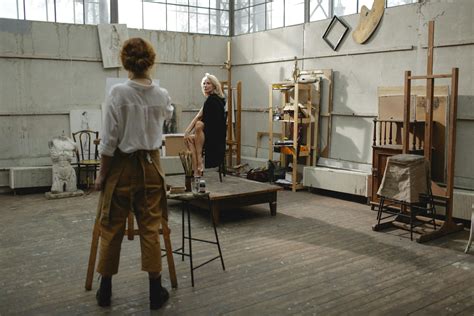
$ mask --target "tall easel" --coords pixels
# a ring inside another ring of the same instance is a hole
[[[238,80],[236,88],[232,88],[232,74],[231,51],[231,42],[227,41],[227,59],[224,64],[224,66],[227,70],[227,81],[222,81],[223,88],[227,90],[227,144],[229,152],[226,165],[231,168],[233,161],[232,161],[235,145],[236,165],[241,164],[241,110],[242,88],[242,82]],[[234,108],[233,91],[237,91],[237,102],[235,122],[235,132],[234,134],[233,122]]]
[[[432,149],[433,115],[434,83],[435,79],[447,78],[451,78],[451,94],[449,108],[448,156],[447,159],[447,181],[446,188],[442,188],[432,181],[432,190],[435,201],[446,207],[445,221],[440,221],[441,228],[435,231],[427,231],[420,229],[421,236],[416,240],[420,242],[428,241],[463,229],[463,225],[455,223],[452,217],[453,206],[454,172],[456,137],[456,125],[457,109],[459,68],[452,68],[451,74],[433,74],[434,34],[434,21],[429,21],[427,65],[427,75],[413,76],[410,71],[405,71],[404,100],[403,146],[403,153],[409,153],[409,129],[411,93],[411,80],[426,80],[426,102],[425,125],[424,148],[424,155],[428,161],[432,162]]]

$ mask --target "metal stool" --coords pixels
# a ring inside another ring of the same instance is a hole
[[[221,249],[215,222],[211,211],[211,219],[215,236],[215,241],[201,239],[192,237],[190,210],[190,202],[197,199],[207,199],[209,204],[209,210],[211,210],[211,201],[209,192],[205,193],[196,193],[188,192],[180,194],[169,194],[167,198],[182,201],[182,243],[181,248],[176,249],[172,252],[181,256],[183,262],[185,256],[190,258],[191,283],[194,288],[194,270],[195,270],[219,258],[223,269],[225,272],[225,267]],[[202,242],[216,245],[218,250],[219,255],[216,256],[194,267],[192,248],[192,241]],[[188,241],[189,252],[185,252],[185,242],[186,238]],[[187,234],[186,236],[185,221],[185,212],[187,219]]]

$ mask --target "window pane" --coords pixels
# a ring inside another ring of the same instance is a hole
[[[401,5],[416,3],[419,1],[417,0],[387,0],[387,7],[391,7]]]
[[[199,8],[194,8],[190,7],[189,10],[189,18],[190,20],[189,31],[195,33],[204,33],[209,34],[209,9]]]
[[[229,0],[210,0],[210,8],[220,9],[225,10],[229,10]]]
[[[364,5],[370,10],[372,8],[374,1],[375,0],[359,0],[359,5],[358,12],[360,12],[363,5]]]
[[[109,0],[85,0],[84,2],[85,6],[86,18],[85,24],[90,24],[109,23],[109,6],[110,8]]]
[[[210,21],[211,27],[210,34],[225,35],[229,35],[229,12],[227,11],[214,10],[210,10]]]
[[[144,2],[143,19],[145,29],[158,30],[166,30],[166,4],[162,3],[156,3]]]
[[[177,4],[188,5],[188,0],[169,0],[165,1],[170,4]],[[165,2],[164,0],[159,1],[161,2]],[[189,1],[191,2],[194,0]],[[196,0],[193,1],[196,2]]]
[[[139,28],[139,29],[143,28],[142,13],[142,4],[141,0],[118,0],[118,7],[119,23],[126,24],[128,28]]]
[[[74,0],[56,0],[56,21],[62,23],[75,23],[74,8]]]
[[[249,15],[249,9],[247,8],[245,9],[235,11],[234,21],[235,25],[234,26],[234,30],[236,35],[241,34],[248,33],[249,29],[248,21]]]
[[[322,20],[330,18],[329,4],[330,0],[310,0],[310,21],[315,21]]]
[[[84,22],[84,11],[83,4],[84,3],[75,1],[74,10],[74,14],[76,23],[81,24],[85,23]]]
[[[265,3],[265,0],[249,0],[251,1],[251,5],[254,5],[261,4]]]
[[[172,31],[184,32],[188,32],[188,7],[183,6],[167,5],[167,30]]]
[[[339,16],[352,14],[357,13],[357,2],[353,0],[335,0],[333,6],[334,4],[334,15]]]
[[[250,22],[249,31],[251,32],[255,32],[265,30],[265,4],[261,4],[250,8]]]
[[[197,0],[198,6],[202,7],[206,7],[207,9],[209,6],[209,0]]]
[[[235,9],[238,9],[250,6],[250,0],[235,0]]]
[[[29,20],[47,21],[46,1],[44,0],[25,0],[26,19]]]
[[[2,3],[2,8],[0,11],[0,18],[23,19],[23,11],[22,4],[23,6],[23,1],[19,1],[15,0],[3,0]],[[21,4],[21,9],[20,7]]]
[[[304,23],[304,0],[286,0],[285,3],[285,26],[287,26]]]
[[[283,0],[273,0],[273,2],[269,2],[266,4],[267,8],[267,16],[266,21],[267,29],[271,29],[281,27],[283,27],[284,23],[284,19],[283,8],[284,10]]]

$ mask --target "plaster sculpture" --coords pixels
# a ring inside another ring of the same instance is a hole
[[[359,24],[353,32],[352,36],[355,42],[362,44],[366,42],[371,36],[375,31],[381,20],[384,13],[385,7],[385,0],[375,0],[370,11],[366,6],[362,6],[360,14]]]
[[[51,192],[46,193],[46,198],[58,198],[82,195],[84,191],[77,190],[76,179],[76,174],[74,168],[70,165],[77,149],[76,143],[66,136],[62,135],[62,136],[55,137],[47,143],[50,149],[50,154],[53,165],[52,168],[52,183]]]

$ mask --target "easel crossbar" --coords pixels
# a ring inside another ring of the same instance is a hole
[[[434,74],[430,75],[423,75],[413,76],[409,76],[408,79],[415,80],[433,79],[446,78],[452,78],[452,74]]]

